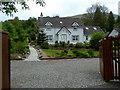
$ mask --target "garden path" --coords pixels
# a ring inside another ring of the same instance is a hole
[[[30,54],[28,58],[23,61],[40,61],[38,58],[38,54],[36,50],[31,46],[29,46],[30,50]]]

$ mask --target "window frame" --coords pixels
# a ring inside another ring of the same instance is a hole
[[[46,41],[51,42],[53,42],[53,35],[47,35]]]
[[[79,35],[72,35],[72,41],[77,42],[75,41],[79,41]]]

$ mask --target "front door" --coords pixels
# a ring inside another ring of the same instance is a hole
[[[61,37],[61,41],[63,41],[67,43],[67,34],[62,34]]]

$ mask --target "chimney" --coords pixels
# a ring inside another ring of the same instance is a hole
[[[43,13],[41,11],[40,17],[43,17]]]

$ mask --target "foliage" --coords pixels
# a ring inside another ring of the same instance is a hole
[[[38,22],[37,24],[37,19],[33,17],[30,17],[29,19],[23,22],[23,27],[25,31],[26,29],[27,35],[28,33],[29,40],[35,42],[37,33],[38,31],[38,26],[37,28]]]
[[[102,22],[102,25],[100,25],[101,28],[105,28],[106,19],[107,17],[106,17],[109,10],[108,9],[106,6],[103,5],[100,5],[99,3],[95,3],[95,4],[93,4],[91,7],[88,8],[87,10],[87,13],[86,16],[81,19],[84,21],[85,25],[90,25],[90,26],[93,25],[94,26],[95,23],[94,22],[95,17],[101,17],[97,19],[102,19],[100,20]],[[96,15],[99,12],[98,16]],[[98,9],[100,9],[98,10]],[[95,13],[97,13],[95,14]],[[99,11],[100,10],[100,11]],[[100,15],[100,16],[99,16]],[[104,22],[104,23],[103,23]]]
[[[23,29],[23,21],[22,21],[18,19],[20,18],[16,17],[12,20],[10,20],[3,22],[2,29],[5,31],[9,32],[10,38],[10,53],[12,54],[17,53],[18,54],[22,54],[26,53],[29,49],[28,47],[27,49],[28,43],[28,39],[26,31]]]
[[[84,42],[83,47],[87,49],[90,48],[90,43],[88,42]]]
[[[87,52],[91,57],[95,55],[94,54],[93,50],[89,49]]]
[[[60,40],[60,47],[65,48],[67,47],[67,44],[63,41],[61,42]]]
[[[94,14],[93,21],[94,25],[97,26],[101,26],[102,22],[101,24],[101,20],[102,14],[99,7],[98,6]]]
[[[90,47],[97,50],[99,49],[99,42],[103,37],[103,33],[101,32],[97,32],[93,34],[90,41]]]
[[[56,41],[54,46],[55,48],[59,48],[60,44]]]
[[[20,1],[22,0],[6,0],[8,1],[1,0],[0,3],[1,6],[0,11],[6,14],[7,15],[8,15],[12,16],[13,14],[11,13],[15,13],[19,11],[18,10],[16,6],[16,4],[20,4],[23,10],[24,8],[25,10],[30,8],[29,7],[26,2],[25,0]],[[36,4],[40,4],[38,5],[43,6],[45,5],[45,2],[42,0],[36,0]],[[33,0],[33,1],[34,1],[35,0]]]
[[[81,43],[76,43],[75,46],[75,48],[83,48],[83,44]]]
[[[43,49],[49,49],[49,45],[47,41],[45,41],[39,46]]]
[[[113,30],[115,22],[114,17],[112,11],[110,11],[108,18],[108,27],[107,31],[110,32]]]
[[[79,57],[86,57],[99,56],[99,52],[98,51],[90,50],[91,51],[87,50],[63,50],[49,49],[42,49],[42,50],[47,56],[54,57],[74,57],[72,58]],[[92,53],[91,54],[91,52],[92,52]],[[93,55],[92,56],[92,54],[93,54]]]
[[[119,15],[116,21],[115,26],[115,27],[119,27],[120,29],[120,17]]]
[[[46,35],[43,30],[40,30],[38,34],[37,40],[37,44],[41,46],[46,40]]]

